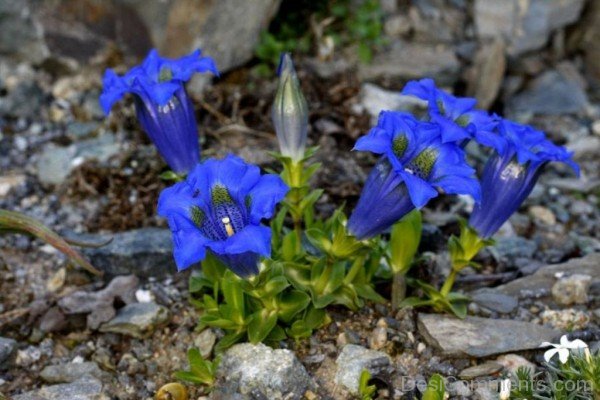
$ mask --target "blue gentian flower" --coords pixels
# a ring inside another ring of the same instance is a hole
[[[163,190],[158,201],[158,214],[167,218],[173,236],[175,261],[179,270],[183,270],[205,258],[207,249],[211,251],[234,272],[241,277],[247,277],[258,273],[259,256],[269,257],[271,253],[271,229],[261,224],[261,220],[272,217],[276,206],[286,195],[288,188],[279,176],[271,174],[261,175],[260,169],[256,166],[245,163],[241,158],[231,155],[221,160],[210,159],[196,166],[189,174],[185,180]]]
[[[289,53],[282,54],[278,71],[280,78],[278,87],[272,107],[271,114],[278,140],[281,153],[283,156],[290,157],[295,163],[303,159],[307,140],[308,122],[308,107],[299,82],[291,57]]]
[[[469,220],[469,225],[475,229],[481,238],[489,238],[494,235],[504,222],[516,211],[531,192],[544,166],[550,161],[559,161],[567,164],[579,175],[579,168],[571,158],[572,154],[563,147],[554,144],[548,140],[543,132],[537,130],[530,126],[518,124],[507,120],[502,120],[498,126],[498,132],[508,142],[503,152],[495,152],[486,163],[481,181],[482,189],[482,200],[480,204],[476,204]]]
[[[187,173],[200,161],[200,152],[198,140],[198,132],[192,104],[187,95],[184,85],[195,72],[210,72],[219,75],[214,62],[210,57],[202,57],[200,50],[175,60],[160,57],[156,50],[152,50],[142,64],[133,68],[123,76],[118,76],[112,69],[107,69],[103,78],[103,91],[100,97],[100,104],[107,115],[114,103],[119,100],[127,93],[133,93],[138,118],[143,128],[155,145],[163,158],[174,172]]]
[[[429,121],[438,124],[441,128],[442,142],[454,142],[463,144],[471,138],[481,144],[502,151],[505,145],[505,141],[495,133],[494,129],[497,124],[497,117],[491,116],[485,111],[475,109],[476,99],[472,98],[460,98],[453,96],[438,88],[432,79],[427,78],[417,81],[411,81],[406,84],[402,92],[403,95],[412,95],[428,102]]]
[[[368,134],[357,141],[355,150],[372,152],[382,156],[368,177],[358,202],[348,222],[348,230],[359,239],[370,238],[384,231],[413,209],[423,207],[440,192],[451,194],[467,194],[472,196],[476,201],[480,201],[480,188],[473,169],[466,163],[464,151],[455,143],[442,143],[439,125],[416,120],[412,115],[398,112],[382,111],[377,124]]]

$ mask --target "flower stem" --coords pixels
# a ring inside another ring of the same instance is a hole
[[[396,272],[393,274],[392,281],[391,306],[393,311],[396,311],[399,307],[400,304],[404,299],[406,295],[406,275],[401,272]]]
[[[445,297],[447,297],[451,291],[459,271],[453,267],[450,272],[450,273],[446,279],[440,291],[441,294]]]

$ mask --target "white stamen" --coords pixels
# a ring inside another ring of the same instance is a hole
[[[229,237],[233,236],[235,232],[230,222],[230,218],[228,217],[223,217],[222,219],[222,223],[224,224],[226,232]]]

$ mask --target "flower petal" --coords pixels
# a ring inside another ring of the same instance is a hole
[[[271,229],[265,226],[249,225],[224,241],[214,241],[209,243],[208,245],[211,250],[218,254],[239,254],[247,252],[256,253],[263,256],[270,256],[271,252]]]
[[[425,206],[431,199],[438,196],[438,193],[433,186],[428,183],[422,179],[408,172],[403,172],[401,175],[405,183],[409,193],[412,202],[416,208],[421,208]]]
[[[289,190],[287,186],[279,176],[271,174],[260,176],[260,179],[256,185],[252,188],[248,194],[250,202],[250,223],[258,226],[263,218],[271,218],[275,210],[275,205],[284,199]]]

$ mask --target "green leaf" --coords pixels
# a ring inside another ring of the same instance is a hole
[[[173,182],[179,182],[184,180],[186,176],[175,173],[174,171],[169,170],[160,174],[159,177],[161,180]]]
[[[385,303],[386,299],[377,293],[371,284],[353,284],[354,287],[358,295],[362,298],[378,303]]]
[[[248,338],[250,342],[255,344],[263,341],[269,334],[276,325],[277,321],[277,313],[272,310],[263,309],[253,314],[248,325]]]
[[[313,307],[309,307],[304,317],[304,322],[306,326],[312,329],[316,329],[321,327],[327,323],[328,316],[325,310],[321,309],[317,309]]]
[[[245,314],[244,298],[244,294],[240,284],[240,278],[234,275],[231,271],[227,271],[222,281],[222,291],[225,301],[225,303],[231,307],[232,318],[236,318],[238,322],[242,321]]]
[[[421,212],[415,209],[408,214],[392,227],[391,235],[389,244],[390,248],[390,265],[394,273],[406,274],[412,263],[415,255],[418,249],[422,233],[422,221]]]
[[[423,395],[423,400],[444,400],[445,394],[446,393],[445,388],[444,380],[442,376],[438,374],[433,374],[430,378],[428,382],[427,388]]]
[[[305,231],[305,235],[313,246],[322,251],[326,253],[330,251],[332,244],[328,237],[322,230],[316,228],[312,228]]]
[[[279,310],[278,316],[283,322],[290,323],[295,316],[310,304],[310,296],[305,292],[297,290],[293,290],[287,292],[281,293],[277,301],[277,305]]]
[[[290,284],[285,276],[277,276],[270,279],[265,285],[261,293],[264,298],[268,298],[276,296],[290,286]]]
[[[214,384],[216,368],[218,363],[218,359],[214,362],[204,359],[197,348],[193,348],[188,351],[188,360],[190,367],[190,371],[177,371],[174,376],[178,379],[190,382],[196,384],[211,386]]]
[[[373,396],[376,391],[376,385],[368,385],[369,380],[371,379],[371,375],[368,369],[363,369],[360,376],[359,381],[359,394],[362,400],[372,400]]]
[[[96,269],[78,252],[70,246],[68,241],[63,238],[35,219],[21,213],[0,209],[0,234],[4,230],[10,232],[22,233],[31,235],[47,243],[68,257],[71,262],[83,268],[94,275],[102,276],[103,272]],[[91,247],[97,247],[92,245]]]
[[[283,241],[281,247],[281,253],[283,261],[291,261],[297,256],[296,251],[298,247],[298,243],[299,239],[296,231],[290,231],[283,237]]]
[[[217,344],[215,347],[215,353],[220,354],[227,349],[236,343],[240,341],[246,336],[246,331],[242,332],[236,332],[225,335]]]
[[[413,307],[417,308],[418,307],[431,306],[433,303],[433,301],[429,299],[423,299],[416,297],[406,297],[399,305],[400,308],[409,307]]]

